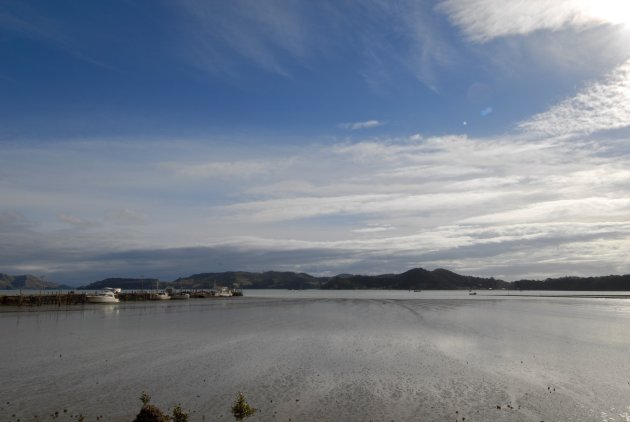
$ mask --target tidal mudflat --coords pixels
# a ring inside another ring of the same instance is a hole
[[[140,408],[139,393],[149,391],[153,403],[164,409],[180,404],[196,420],[231,420],[229,406],[239,390],[260,410],[251,420],[336,421],[340,420],[509,421],[630,421],[630,299],[467,297],[467,292],[327,292],[324,296],[307,292],[246,292],[246,297],[222,301],[202,300],[162,303],[132,303],[68,307],[52,311],[0,312],[0,398],[0,420],[31,420],[35,414],[44,418],[58,410],[63,416],[83,413],[88,421],[104,415],[103,420],[130,421]]]

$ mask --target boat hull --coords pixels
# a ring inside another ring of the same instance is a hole
[[[89,303],[119,303],[119,299],[115,297],[103,296],[87,296],[86,298]]]

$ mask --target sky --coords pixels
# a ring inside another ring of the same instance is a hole
[[[446,268],[461,274],[510,279],[630,274],[630,0],[364,0],[207,0],[113,0],[105,2],[2,0],[0,4],[0,273],[33,274],[55,282],[78,285],[108,277],[155,277],[166,281],[196,273],[227,271],[299,271],[315,275],[400,273],[411,268]]]

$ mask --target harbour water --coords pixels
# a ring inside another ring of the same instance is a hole
[[[630,421],[630,300],[618,298],[582,298],[539,296],[503,296],[508,292],[483,292],[471,297],[467,291],[431,292],[384,291],[249,291],[239,298],[68,306],[49,310],[1,310],[0,315],[0,398],[0,420],[32,420],[36,415],[44,420],[59,411],[59,420],[70,420],[81,412],[88,420],[131,421],[140,407],[139,395],[146,390],[156,405],[165,410],[180,403],[194,421],[233,420],[228,411],[237,391],[243,391],[251,404],[260,410],[251,420],[316,421],[323,420],[436,421]]]

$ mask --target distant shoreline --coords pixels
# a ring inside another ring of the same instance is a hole
[[[626,294],[613,295],[609,294],[595,295],[574,295],[570,294],[560,295],[553,295],[531,294],[501,294],[491,295],[493,297],[534,297],[557,298],[601,298],[624,299],[630,299],[630,291]],[[486,297],[490,297],[490,295],[484,295]],[[542,292],[549,290],[540,290]],[[479,296],[484,296],[483,294]]]
[[[107,287],[128,290],[141,290],[173,288],[178,290],[203,289],[211,289],[215,286],[221,286],[251,289],[293,289],[298,290],[311,289],[334,290],[459,290],[478,290],[579,291],[611,292],[624,291],[630,292],[630,274],[589,277],[580,277],[570,276],[540,280],[530,280],[524,279],[509,282],[494,278],[463,275],[441,268],[430,270],[419,268],[413,268],[402,273],[373,275],[340,274],[333,276],[314,276],[304,273],[285,271],[272,271],[258,272],[236,271],[210,272],[194,274],[171,281],[162,281],[156,278],[109,278],[76,287],[52,283],[31,275],[12,276],[0,273],[0,289],[31,289],[98,290]]]

